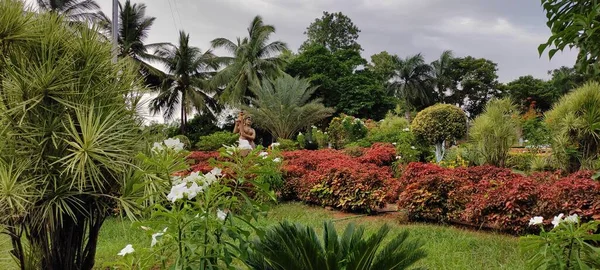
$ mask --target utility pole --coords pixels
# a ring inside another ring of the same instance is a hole
[[[117,62],[118,48],[118,22],[119,4],[118,0],[113,0],[112,11],[112,57],[112,62],[115,63]]]

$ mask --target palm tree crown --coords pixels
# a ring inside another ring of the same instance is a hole
[[[310,81],[303,79],[298,79],[284,73],[283,75],[273,80],[264,80],[261,87],[252,87],[251,90],[254,95],[250,100],[252,107],[248,106],[243,106],[253,117],[254,122],[267,130],[276,138],[288,139],[301,129],[310,126],[310,125],[331,115],[335,110],[327,108],[322,104],[320,99],[310,99],[316,88],[311,86]]]
[[[391,84],[391,88],[395,91],[396,95],[404,100],[409,108],[406,110],[425,106],[433,102],[431,81],[432,79],[432,67],[425,62],[424,58],[420,53],[403,59],[396,56],[394,61],[396,66],[393,78],[394,82]]]
[[[275,28],[271,25],[265,25],[261,17],[256,15],[248,29],[248,37],[241,39],[238,37],[236,42],[223,38],[217,38],[212,41],[212,46],[216,48],[223,48],[230,52],[234,56],[220,57],[220,62],[227,65],[224,69],[217,73],[213,79],[213,84],[217,86],[225,86],[223,97],[224,100],[235,103],[242,101],[248,90],[252,86],[258,86],[263,78],[271,78],[280,73],[282,65],[286,62],[277,55],[287,49],[287,45],[283,42],[279,41],[269,42],[270,36],[275,33]]]
[[[454,57],[452,50],[446,50],[441,54],[440,58],[432,63],[431,65],[433,69],[433,77],[435,81],[438,98],[439,102],[444,102],[446,94],[446,90],[452,87],[452,80],[449,73],[451,70]]]
[[[158,95],[150,104],[152,114],[162,111],[165,118],[169,119],[173,117],[177,106],[179,105],[181,114],[181,129],[184,130],[187,119],[187,115],[195,109],[202,113],[211,114],[221,109],[215,99],[215,91],[209,91],[207,80],[218,66],[216,63],[214,54],[209,50],[203,53],[200,49],[189,45],[189,35],[181,30],[180,34],[178,47],[172,46],[158,50],[156,53],[157,58],[163,63],[168,73],[166,78],[160,88]]]
[[[57,13],[63,15],[70,21],[95,21],[99,20],[103,16],[99,12],[100,8],[95,0],[37,0],[37,3],[41,10]]]

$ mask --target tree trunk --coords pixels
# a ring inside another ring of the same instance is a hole
[[[181,116],[180,133],[183,135],[185,131],[186,120],[185,117],[186,114],[185,109],[185,95],[182,91],[182,98],[180,103],[181,109]]]
[[[405,113],[405,117],[410,124],[411,121],[411,114],[409,110],[406,110]]]
[[[435,146],[435,150],[436,162],[439,163],[441,162],[444,156],[445,152],[445,141],[440,142],[442,143],[436,143]]]

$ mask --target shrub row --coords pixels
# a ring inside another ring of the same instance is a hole
[[[407,210],[410,219],[440,222],[458,222],[518,234],[527,232],[529,219],[534,216],[553,216],[559,213],[570,214],[577,213],[583,220],[600,219],[600,183],[591,179],[592,172],[581,171],[561,178],[559,173],[536,173],[530,176],[513,173],[508,169],[486,166],[452,169],[443,168],[433,164],[411,163],[405,168],[402,176],[396,185],[392,186],[391,196],[397,196],[399,208]]]
[[[395,156],[394,147],[390,144],[375,144],[371,148],[365,149],[362,156],[354,157],[338,150],[328,149],[313,151],[302,150],[283,153],[285,162],[284,168],[286,181],[282,195],[283,199],[294,200],[299,200],[310,203],[337,208],[345,211],[370,212],[384,206],[386,197],[387,186],[392,182],[392,174],[389,166],[393,163]]]

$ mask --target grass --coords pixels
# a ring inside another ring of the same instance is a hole
[[[514,237],[492,233],[477,232],[450,227],[424,224],[400,224],[397,216],[356,216],[304,205],[300,203],[286,203],[273,207],[266,218],[259,221],[259,225],[268,226],[286,220],[316,227],[320,233],[324,221],[333,220],[338,230],[342,230],[351,221],[365,226],[368,233],[372,233],[385,223],[391,225],[393,234],[405,229],[410,231],[412,237],[421,239],[424,243],[428,256],[417,264],[428,269],[524,269],[524,260],[518,252],[518,239]],[[150,239],[140,228],[132,228],[130,221],[115,218],[107,220],[102,228],[97,251],[97,266],[100,268],[118,259],[117,253],[127,244],[133,244],[134,247],[150,246]],[[14,269],[14,265],[9,257],[10,244],[5,237],[0,237],[0,269]]]

